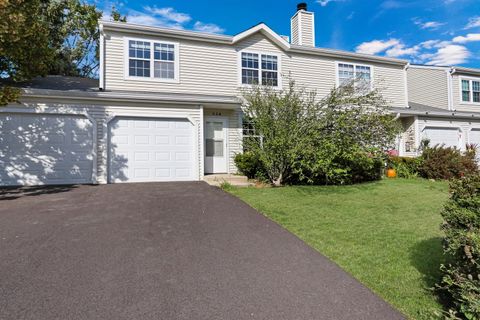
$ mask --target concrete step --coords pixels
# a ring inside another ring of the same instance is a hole
[[[254,185],[254,183],[248,180],[249,179],[245,176],[226,174],[213,174],[211,175],[205,175],[204,177],[204,181],[210,184],[210,185],[219,186],[223,183],[226,182],[234,186],[250,186]]]

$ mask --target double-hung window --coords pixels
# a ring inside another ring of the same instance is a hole
[[[350,84],[353,84],[356,90],[361,91],[367,92],[371,90],[372,84],[372,69],[370,66],[353,64],[345,63],[338,63],[337,67],[338,71],[337,78],[338,76],[338,86],[342,86]]]
[[[461,84],[462,102],[475,103],[480,103],[480,79],[476,80],[468,79],[461,79]]]
[[[277,55],[242,52],[241,55],[241,83],[247,85],[254,85],[258,84],[276,87],[279,87],[279,60]]]
[[[178,80],[178,44],[159,41],[128,40],[128,78],[161,80],[166,81],[173,81]]]
[[[150,42],[139,41],[129,40],[129,76],[138,77],[150,77]]]

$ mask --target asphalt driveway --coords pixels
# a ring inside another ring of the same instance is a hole
[[[238,199],[202,182],[189,183],[156,183],[46,188],[0,192],[0,319],[116,319],[276,319],[404,319],[401,315],[334,264],[275,223],[267,219]]]

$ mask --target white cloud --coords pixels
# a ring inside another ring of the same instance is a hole
[[[395,46],[400,44],[400,40],[393,38],[392,38],[388,40],[374,40],[369,42],[365,42],[361,44],[356,47],[356,52],[358,53],[369,54],[377,54]]]
[[[212,33],[223,33],[225,30],[217,25],[209,23],[203,23],[199,21],[196,21],[194,25],[194,30],[203,32]]]
[[[467,34],[467,36],[458,36],[454,38],[453,37],[453,42],[457,43],[461,43],[463,44],[469,42],[471,42],[480,41],[480,33],[474,33],[476,34],[469,33],[471,34]]]
[[[190,23],[192,18],[189,14],[176,11],[174,8],[168,7],[163,8],[151,7],[145,6],[143,12],[132,10],[127,11],[127,21],[130,23],[145,25],[178,29],[191,29],[211,33],[223,33],[225,30],[219,26],[211,23],[204,23],[200,21],[196,21],[192,26]]]
[[[442,26],[446,24],[447,23],[443,23],[436,21],[431,21],[423,22],[421,19],[417,18],[413,18],[412,21],[413,21],[415,25],[417,25],[422,29],[436,30],[437,29]]]
[[[466,47],[459,45],[448,45],[444,47],[439,49],[438,49],[436,53],[423,57],[430,59],[426,64],[431,65],[443,65],[443,66],[460,64],[466,62],[471,55],[470,51]]]
[[[346,0],[318,0],[316,1],[319,5],[323,7],[327,6],[330,2],[343,2]]]
[[[468,23],[465,27],[464,30],[473,28],[480,27],[480,16],[478,16],[476,17],[469,18],[469,22]]]
[[[160,8],[152,7],[148,7],[148,6],[143,9],[148,12],[154,15],[157,15],[169,21],[172,21],[179,24],[183,24],[190,21],[191,20],[191,16],[189,14],[177,12],[176,10],[170,7]]]
[[[420,48],[419,46],[410,47],[406,47],[403,43],[396,45],[386,51],[386,55],[390,57],[400,57],[409,55],[413,55],[417,54]]]

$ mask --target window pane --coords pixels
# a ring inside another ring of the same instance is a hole
[[[224,149],[223,147],[224,145],[223,140],[220,140],[206,139],[205,152],[207,157],[223,157],[224,153]]]
[[[470,92],[468,91],[462,91],[462,101],[467,102],[471,101],[470,100]]]
[[[478,102],[476,103],[480,102],[480,92],[473,92],[473,102]]]
[[[278,70],[278,67],[277,56],[267,55],[263,55],[261,56],[262,62],[262,69],[265,70]]]
[[[174,61],[175,57],[174,56],[175,49],[173,44],[155,43],[154,46],[154,58],[155,60]]]
[[[467,91],[471,90],[470,89],[469,85],[469,81],[467,80],[462,80],[462,90]]]
[[[129,43],[129,56],[132,58],[146,59],[150,59],[150,43],[141,41],[130,40]]]
[[[262,85],[277,86],[278,86],[278,81],[277,77],[278,73],[277,72],[267,71],[262,71]]]
[[[170,79],[174,79],[175,77],[174,62],[155,61],[154,64],[154,78]]]
[[[150,77],[150,62],[151,61],[130,59],[129,62],[129,75],[131,76],[144,77]]]
[[[340,85],[346,84],[354,80],[354,65],[346,64],[340,64],[342,63],[338,64],[338,73],[339,81]]]
[[[246,68],[257,69],[259,68],[258,54],[246,53],[242,53],[242,68]]]
[[[480,92],[480,82],[478,81],[472,81],[472,90],[475,92]]]
[[[245,84],[258,84],[259,82],[259,74],[258,70],[244,69],[242,69],[242,83]]]
[[[478,81],[472,81],[472,89],[473,93],[472,94],[473,102],[480,102],[480,82]]]

